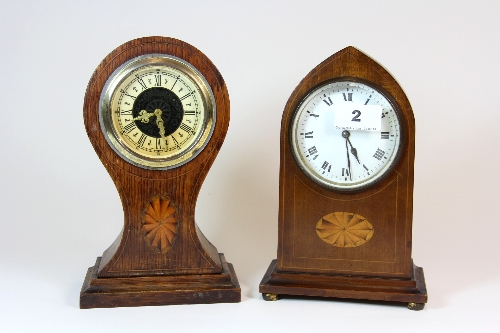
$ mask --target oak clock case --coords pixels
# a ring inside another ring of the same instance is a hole
[[[206,303],[240,302],[241,292],[234,269],[200,231],[194,219],[196,202],[200,188],[224,140],[229,125],[229,98],[223,78],[211,61],[198,49],[180,40],[164,37],[147,37],[130,41],[118,47],[107,56],[96,69],[88,85],[84,103],[84,117],[87,133],[94,148],[118,190],[124,213],[124,226],[119,236],[87,272],[80,295],[80,308]]]
[[[353,47],[347,47],[322,62],[303,79],[287,101],[282,119],[280,153],[280,174],[278,230],[279,234],[277,259],[273,260],[262,280],[259,289],[265,300],[277,300],[282,295],[298,295],[403,302],[412,310],[422,310],[428,299],[422,267],[414,265],[411,256],[415,127],[413,112],[406,96],[397,82],[384,68],[369,57]]]

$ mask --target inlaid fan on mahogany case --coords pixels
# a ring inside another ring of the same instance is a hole
[[[277,259],[272,261],[261,282],[259,290],[266,300],[276,300],[281,295],[299,295],[405,302],[411,310],[422,310],[427,300],[427,292],[422,268],[415,266],[411,258],[412,240],[415,125],[412,108],[401,87],[385,69],[369,57],[353,47],[347,47],[331,56],[313,69],[300,83],[290,97],[283,112],[281,130],[279,204],[278,229],[279,233]]]

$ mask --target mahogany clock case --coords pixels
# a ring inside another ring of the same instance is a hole
[[[408,99],[395,79],[381,66],[369,57],[353,47],[347,47],[322,62],[303,79],[291,95],[284,109],[281,128],[278,233],[278,243],[277,260],[272,261],[258,289],[266,299],[275,298],[280,294],[348,298],[389,301],[406,302],[414,309],[420,309],[428,301],[423,270],[414,265],[411,257],[413,202],[413,181],[415,146],[415,125],[413,113]],[[390,96],[390,101],[397,107],[404,134],[401,138],[402,147],[397,161],[384,178],[367,188],[351,192],[334,190],[320,185],[304,174],[294,158],[290,144],[291,118],[301,102],[313,88],[325,83],[349,78],[379,87]],[[371,222],[374,230],[373,237],[362,245],[349,247],[333,246],[319,238],[315,229],[319,219],[335,212],[361,215]]]
[[[124,227],[115,242],[97,260],[95,265],[89,269],[81,290],[80,308],[177,304],[232,302],[240,302],[241,292],[233,267],[204,236],[195,223],[195,205],[202,184],[223,143],[229,124],[229,98],[225,82],[214,64],[198,49],[180,40],[164,37],[147,37],[133,40],[118,47],[107,56],[96,69],[89,82],[84,102],[84,120],[87,133],[95,151],[114,182],[122,202],[124,214]],[[99,99],[106,81],[115,70],[131,59],[146,54],[165,54],[181,59],[194,67],[201,73],[211,89],[216,107],[216,122],[211,136],[202,150],[190,161],[174,168],[159,170],[142,168],[126,161],[112,149],[104,136],[99,123]],[[175,238],[170,240],[169,246],[155,249],[144,235],[144,217],[148,209],[163,209],[167,206],[177,228]]]

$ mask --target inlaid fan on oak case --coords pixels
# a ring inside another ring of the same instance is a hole
[[[88,271],[80,295],[80,308],[228,302],[240,302],[241,292],[234,269],[200,231],[195,222],[195,206],[201,186],[223,143],[229,125],[229,97],[223,78],[215,66],[201,51],[182,41],[165,37],[147,37],[133,40],[118,47],[107,56],[97,68],[89,82],[84,103],[84,119],[88,136],[98,156],[111,177],[120,195],[124,213],[124,226],[119,236]]]
[[[154,251],[165,253],[171,249],[177,237],[178,231],[177,209],[173,205],[170,199],[165,196],[156,196],[147,204],[142,214],[142,228],[144,239],[150,248]]]

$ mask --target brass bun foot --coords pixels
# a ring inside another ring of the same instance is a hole
[[[423,309],[425,305],[425,303],[420,303],[408,302],[407,305],[408,309],[416,311],[419,311]]]
[[[262,293],[262,296],[265,301],[275,301],[279,300],[279,295],[270,293]]]

